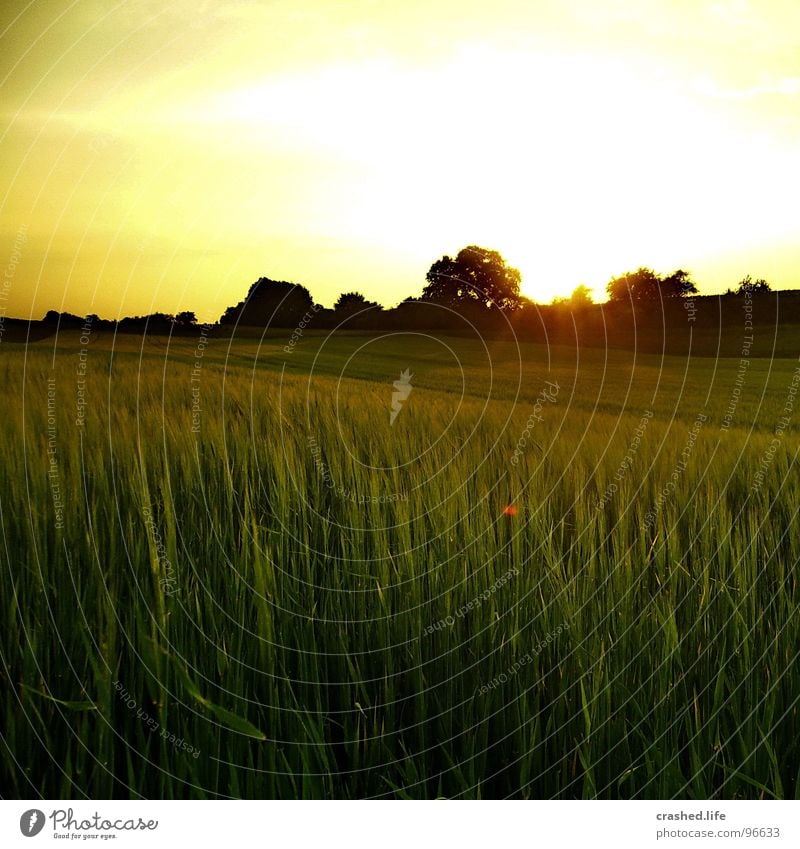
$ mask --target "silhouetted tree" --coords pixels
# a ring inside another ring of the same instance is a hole
[[[590,289],[586,285],[582,284],[574,289],[569,299],[570,305],[573,309],[580,309],[593,305],[593,300]]]
[[[661,287],[664,297],[673,298],[685,297],[698,292],[696,285],[691,279],[689,272],[679,269],[671,274],[661,279]]]
[[[339,315],[351,315],[366,310],[380,310],[383,308],[376,302],[367,300],[361,293],[355,292],[350,292],[341,294],[334,305],[334,311]]]
[[[448,256],[443,257],[432,265],[426,276],[428,284],[423,291],[421,300],[438,303],[452,307],[459,307],[469,303],[504,310],[514,310],[519,304],[519,291],[521,275],[517,269],[508,266],[499,252],[475,246],[463,248],[454,259]]]
[[[175,319],[174,315],[160,312],[156,312],[151,314],[143,316],[131,316],[120,319],[117,323],[117,329],[122,332],[145,332],[151,334],[159,334],[168,335],[172,332]]]
[[[686,271],[680,269],[665,277],[661,277],[651,269],[642,266],[636,271],[626,273],[611,280],[606,286],[610,301],[624,301],[629,299],[636,302],[656,302],[666,299],[680,298],[697,292],[697,288]]]
[[[271,326],[284,327],[293,327],[313,308],[313,301],[309,292],[305,287],[285,281],[277,281],[266,278],[260,278],[250,288],[246,299],[238,304],[227,309],[220,319],[220,324],[226,325],[235,324],[263,327]]]
[[[742,295],[748,293],[755,295],[768,293],[772,291],[770,284],[763,278],[753,281],[752,277],[749,275],[740,281],[737,287],[737,294]]]
[[[67,312],[59,312],[55,310],[49,310],[41,321],[45,324],[58,324],[62,330],[66,330],[82,326],[86,320],[85,317]]]
[[[196,325],[198,320],[194,311],[183,311],[176,314],[175,319],[176,324],[188,327]]]

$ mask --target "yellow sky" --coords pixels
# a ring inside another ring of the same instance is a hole
[[[5,2],[0,13],[0,229],[3,266],[15,253],[7,314],[38,316],[52,308],[107,316],[194,308],[203,320],[215,318],[260,275],[304,283],[320,303],[331,304],[340,291],[356,289],[388,306],[422,289],[426,269],[437,257],[473,243],[499,250],[523,272],[525,293],[545,302],[583,282],[602,292],[609,276],[645,264],[664,272],[688,267],[704,292],[720,291],[747,274],[767,277],[777,288],[800,288],[800,5],[794,0],[625,0],[495,0],[491,3],[456,0],[273,0],[269,2]]]

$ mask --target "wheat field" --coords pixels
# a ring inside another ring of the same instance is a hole
[[[0,784],[13,797],[288,798],[798,798],[800,766],[797,431],[800,372],[794,359],[678,356],[418,334],[303,336],[288,345],[289,332],[232,340],[200,329],[178,338],[65,333],[30,345],[0,345],[5,411],[0,421],[3,627],[0,657],[10,684],[3,703]],[[409,380],[391,421],[396,381]]]

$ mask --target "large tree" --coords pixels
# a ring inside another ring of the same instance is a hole
[[[499,252],[476,246],[469,246],[462,249],[455,258],[445,256],[433,263],[426,276],[427,284],[423,291],[421,300],[443,304],[452,307],[474,304],[502,310],[513,310],[519,305],[520,299],[519,291],[521,275],[517,269],[508,266]]]
[[[698,291],[688,272],[680,269],[667,276],[659,276],[652,269],[641,267],[633,272],[628,272],[611,280],[607,286],[607,291],[610,301],[658,302],[664,299],[682,298]]]
[[[313,306],[313,300],[309,292],[305,287],[285,281],[277,281],[266,278],[260,278],[250,288],[246,299],[238,304],[227,309],[220,319],[220,324],[235,324],[265,327],[269,326],[286,327],[294,327]]]

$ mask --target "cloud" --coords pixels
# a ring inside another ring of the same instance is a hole
[[[788,77],[755,85],[737,88],[726,88],[712,81],[705,81],[698,86],[699,93],[712,97],[730,100],[748,100],[762,97],[773,96],[793,97],[800,94],[800,77]]]

